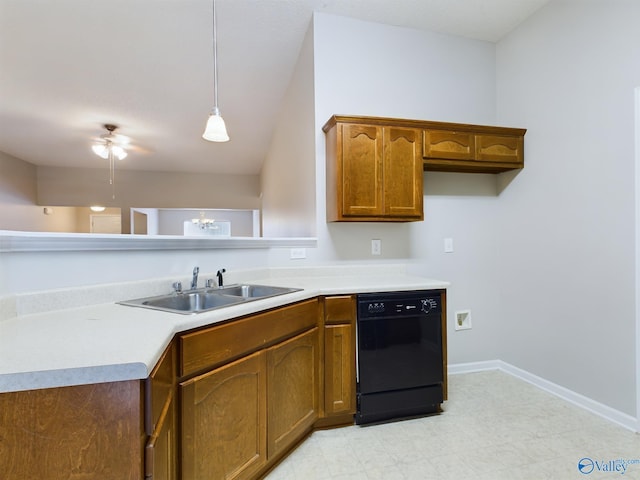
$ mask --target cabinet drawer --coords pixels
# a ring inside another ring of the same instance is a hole
[[[492,135],[476,135],[476,159],[479,161],[498,162],[513,163],[523,163],[523,137],[514,136]]]
[[[325,324],[348,324],[352,323],[355,317],[355,304],[353,296],[333,296],[324,298],[324,305],[325,307],[324,312]]]
[[[316,325],[318,320],[318,300],[314,299],[267,312],[250,316],[221,325],[211,327],[179,336],[180,348],[180,368],[179,375],[183,377],[211,368],[299,333]]]
[[[423,156],[426,158],[433,158],[463,160],[473,160],[475,153],[475,139],[473,134],[468,132],[460,132],[441,130],[425,130],[423,133]]]

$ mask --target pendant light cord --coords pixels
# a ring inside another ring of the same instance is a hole
[[[219,115],[218,100],[218,85],[217,62],[217,33],[216,10],[216,0],[213,0],[213,16],[212,14],[213,22],[213,51],[214,73],[214,109],[213,107],[214,114]]]

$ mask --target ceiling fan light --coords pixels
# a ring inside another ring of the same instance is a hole
[[[92,149],[95,154],[105,159],[109,158],[108,157],[108,150],[106,145],[102,144],[94,144],[93,146],[92,144]]]
[[[226,142],[230,139],[227,132],[225,123],[223,119],[219,113],[212,113],[209,117],[206,126],[205,130],[202,136],[205,140],[216,142]]]
[[[123,160],[127,155],[127,153],[122,147],[115,145],[111,145],[110,147],[114,156],[119,160]]]
[[[125,149],[117,145],[114,145],[110,143],[105,144],[96,144],[91,147],[94,153],[104,159],[108,159],[110,151],[119,161],[123,159],[128,155]]]

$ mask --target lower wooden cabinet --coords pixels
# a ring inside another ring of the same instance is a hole
[[[176,403],[173,393],[171,393],[165,404],[155,428],[149,437],[145,449],[145,478],[148,480],[177,480],[178,476],[177,465],[177,432]]]
[[[354,415],[356,408],[355,404],[356,396],[355,387],[356,383],[355,374],[355,357],[353,327],[348,325],[331,325],[325,327],[325,416],[349,414]]]
[[[320,423],[323,427],[343,424],[352,422],[356,409],[356,379],[355,338],[356,300],[354,295],[343,295],[339,296],[331,296],[323,298],[324,313],[323,317],[324,331],[324,417]]]
[[[319,390],[318,367],[319,358],[318,345],[318,327],[271,348],[267,352],[268,452],[268,457],[273,458],[284,452],[310,430],[318,417]]]
[[[184,382],[180,386],[182,410],[182,480],[201,479],[251,479],[266,465],[267,460],[280,456],[311,430],[318,416],[318,327],[276,345]]]
[[[177,447],[178,439],[177,434],[176,393],[176,348],[172,342],[167,348],[145,383],[145,431],[148,436],[144,453],[144,472],[146,480],[177,480],[178,476],[177,455]]]
[[[181,364],[179,370],[185,373],[199,368],[199,375],[184,377],[179,385],[181,433],[181,480],[220,479],[257,479],[276,461],[312,430],[319,413],[319,373],[320,367],[318,313],[318,299],[313,299],[220,325],[182,334],[179,341],[181,348]],[[224,355],[232,356],[229,361],[219,364]],[[209,371],[203,372],[201,367],[210,364]]]
[[[31,480],[35,479],[58,480],[80,479],[93,480],[140,480],[143,476],[143,389],[140,380],[126,381],[4,393],[0,393],[0,479],[5,480]]]
[[[0,394],[0,478],[4,480],[59,479],[81,478],[88,480],[179,480],[259,479],[315,428],[324,428],[352,423],[356,408],[355,341],[356,295],[338,295],[307,300],[217,325],[182,333],[169,345],[148,379]]]
[[[217,479],[251,479],[266,463],[267,457],[266,438],[267,428],[266,393],[266,352],[261,351],[180,384],[182,407],[182,480]]]

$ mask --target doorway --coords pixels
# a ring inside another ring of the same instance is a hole
[[[90,233],[115,234],[121,234],[121,215],[90,215]]]

